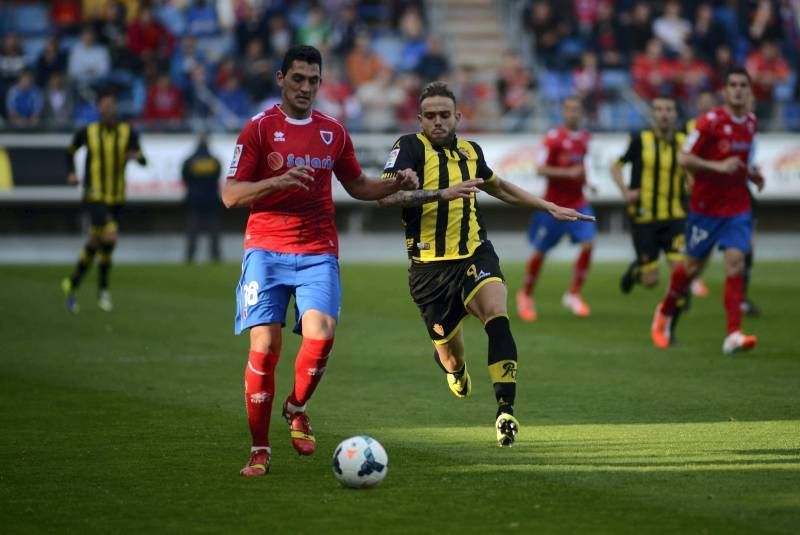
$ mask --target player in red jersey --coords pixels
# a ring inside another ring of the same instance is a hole
[[[288,51],[276,76],[282,98],[280,103],[253,117],[239,135],[222,194],[225,207],[250,206],[250,211],[244,241],[245,254],[237,294],[236,334],[250,329],[250,350],[245,375],[245,397],[252,442],[251,455],[241,474],[245,476],[264,476],[269,470],[271,451],[268,437],[272,404],[275,392],[274,372],[281,351],[282,331],[290,298],[294,297],[296,331],[303,339],[295,364],[295,379],[293,391],[284,402],[282,412],[289,425],[292,445],[300,455],[310,455],[316,450],[315,440],[306,411],[306,405],[325,371],[339,315],[341,292],[331,178],[333,173],[352,197],[361,200],[377,200],[403,189],[416,189],[419,180],[413,171],[404,169],[391,181],[367,178],[360,168],[349,134],[339,122],[311,108],[321,82],[321,54],[311,46],[295,46]]]
[[[722,348],[725,354],[754,348],[757,343],[756,337],[741,332],[742,311],[740,307],[744,297],[745,281],[744,277],[745,257],[751,246],[752,223],[751,202],[747,184],[750,179],[760,191],[764,185],[764,179],[759,170],[749,166],[750,155],[757,126],[757,118],[747,110],[751,91],[751,81],[745,69],[734,68],[727,74],[724,90],[724,105],[707,113],[699,119],[695,130],[687,139],[679,162],[693,174],[694,179],[687,222],[687,265],[679,265],[673,272],[666,296],[656,309],[651,330],[652,341],[659,348],[669,347],[672,334],[671,324],[677,301],[685,295],[691,281],[702,269],[715,244],[724,252],[726,279],[724,294],[724,306],[727,316],[727,333]]]
[[[549,131],[544,139],[537,169],[538,174],[548,177],[548,184],[544,199],[564,207],[575,209],[581,213],[591,216],[595,214],[582,193],[586,183],[584,161],[590,139],[590,133],[580,128],[582,113],[582,103],[576,96],[564,100],[562,111],[564,125]],[[518,316],[524,321],[533,322],[538,318],[533,297],[533,291],[546,253],[558,243],[564,234],[569,234],[572,242],[580,244],[580,251],[574,266],[573,280],[570,288],[562,299],[562,304],[576,316],[583,317],[590,315],[590,309],[579,294],[588,273],[596,228],[596,222],[579,220],[571,222],[559,221],[545,211],[533,215],[529,229],[529,240],[535,250],[528,262],[524,286],[516,294]]]

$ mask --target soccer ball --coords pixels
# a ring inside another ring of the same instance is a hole
[[[343,486],[354,488],[371,488],[377,485],[385,478],[388,468],[388,456],[382,445],[376,440],[368,436],[361,435],[348,438],[342,441],[335,449],[332,462],[334,475]]]

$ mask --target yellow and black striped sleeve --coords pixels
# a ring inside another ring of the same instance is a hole
[[[638,189],[641,184],[642,162],[642,146],[641,135],[638,131],[630,134],[629,144],[626,151],[618,160],[619,163],[624,164],[630,163],[632,165],[629,188],[632,189]]]
[[[415,134],[409,134],[401,137],[395,142],[388,156],[382,175],[382,179],[390,179],[394,178],[399,170],[408,168],[413,169],[421,178],[424,166],[425,148]],[[422,180],[419,186],[422,189]]]
[[[74,134],[70,144],[67,148],[66,157],[67,168],[69,173],[74,173],[75,171],[74,155],[79,149],[87,143],[87,128],[85,127],[76,131]]]
[[[146,165],[147,161],[141,149],[139,136],[138,132],[131,127],[127,150],[139,164]]]

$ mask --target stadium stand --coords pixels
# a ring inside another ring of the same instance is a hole
[[[272,76],[285,49],[292,43],[314,44],[324,51],[326,76],[333,82],[320,94],[320,106],[356,131],[389,131],[413,123],[413,102],[421,86],[432,78],[447,78],[468,107],[467,131],[539,131],[555,123],[554,103],[575,92],[586,100],[590,128],[601,131],[637,128],[643,125],[644,100],[656,93],[676,95],[686,116],[693,114],[693,97],[702,90],[719,88],[722,71],[731,64],[746,65],[756,82],[757,110],[764,129],[797,129],[800,125],[797,72],[800,44],[800,2],[793,0],[747,0],[727,2],[604,0],[504,0],[379,1],[365,0],[155,0],[143,3],[127,0],[17,0],[0,4],[0,125],[3,129],[66,130],[93,118],[92,97],[98,86],[115,85],[120,89],[124,114],[145,129],[177,131],[199,128],[235,131],[243,118],[272,103],[278,94]],[[14,104],[31,107],[39,94],[44,98],[42,119],[30,121],[9,114],[7,94],[14,87]],[[383,91],[392,102],[382,110],[374,98]],[[25,70],[34,72],[33,87],[26,88]],[[170,110],[155,110],[154,103],[176,105]]]

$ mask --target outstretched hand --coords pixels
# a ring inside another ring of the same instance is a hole
[[[556,219],[562,221],[575,221],[579,220],[584,221],[594,221],[597,219],[593,216],[587,215],[577,211],[577,210],[560,206],[553,204],[552,207],[548,208],[548,212]]]
[[[396,182],[400,190],[414,190],[418,189],[419,183],[419,179],[415,171],[409,168],[407,168],[398,171],[396,175]]]
[[[440,199],[444,201],[450,201],[462,198],[470,198],[471,195],[479,192],[477,186],[483,183],[483,179],[472,179],[457,184],[445,189],[440,190]]]

